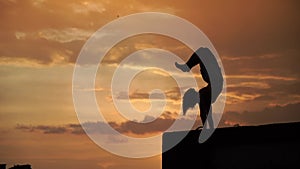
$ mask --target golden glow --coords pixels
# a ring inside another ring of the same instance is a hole
[[[223,63],[227,81],[227,98],[225,121],[222,125],[229,126],[237,123],[251,125],[262,123],[265,121],[250,121],[254,118],[249,118],[249,112],[256,117],[266,108],[286,108],[285,116],[292,118],[288,113],[290,104],[296,105],[300,103],[299,82],[299,48],[297,35],[300,29],[298,4],[292,1],[251,1],[247,2],[233,1],[220,2],[202,1],[163,1],[129,0],[120,1],[100,0],[90,0],[86,1],[76,0],[53,1],[49,0],[9,0],[0,2],[0,14],[2,23],[0,27],[0,128],[0,163],[7,163],[9,167],[18,163],[30,163],[34,168],[47,169],[54,168],[95,169],[100,167],[107,168],[161,168],[161,156],[144,159],[126,159],[111,154],[100,148],[79,130],[70,130],[71,126],[75,127],[79,124],[72,102],[72,77],[74,65],[81,48],[89,37],[102,26],[117,18],[138,12],[164,12],[174,14],[189,21],[201,29],[209,38],[215,46]],[[101,64],[105,69],[98,71],[95,89],[85,89],[85,92],[96,91],[97,100],[108,121],[120,124],[127,121],[116,110],[112,102],[110,90],[111,78],[119,62],[132,52],[150,47],[163,49],[173,52],[185,61],[193,52],[182,43],[171,38],[155,35],[140,35],[124,40],[111,49]],[[153,69],[139,74],[132,83],[130,87],[131,102],[138,109],[143,111],[150,107],[147,93],[158,86],[166,93],[167,99],[166,113],[160,116],[160,120],[167,120],[171,121],[177,117],[181,108],[179,94],[174,81],[167,73]],[[199,68],[194,68],[193,73],[198,80],[198,84],[201,88],[206,85],[199,73]],[[146,137],[154,134],[150,132],[142,134],[125,133],[137,137]],[[281,119],[272,118],[271,122],[281,122]],[[193,110],[198,112],[198,107]],[[150,151],[145,147],[144,151]]]

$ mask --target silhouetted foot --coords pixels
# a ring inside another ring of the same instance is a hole
[[[179,69],[184,72],[189,72],[190,70],[190,68],[185,64],[180,64],[176,62],[175,61],[175,66]]]

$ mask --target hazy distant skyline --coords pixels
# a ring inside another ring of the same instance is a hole
[[[227,99],[224,116],[219,126],[231,126],[235,124],[248,125],[300,121],[299,109],[300,105],[299,75],[300,31],[298,1],[231,1],[221,2],[213,1],[209,2],[195,1],[157,1],[153,2],[144,0],[106,1],[92,1],[70,0],[60,1],[38,0],[0,0],[0,15],[2,23],[0,27],[0,112],[0,163],[6,163],[10,166],[19,163],[30,163],[33,169],[68,168],[80,169],[85,168],[131,168],[161,168],[160,156],[144,159],[132,159],[122,158],[111,154],[101,149],[89,139],[81,129],[72,103],[72,77],[74,64],[81,48],[89,37],[102,26],[117,18],[138,12],[165,12],[184,18],[198,27],[207,35],[218,52],[223,64],[226,75],[227,85]],[[165,112],[154,125],[149,125],[147,130],[139,128],[119,115],[113,106],[110,93],[110,84],[111,76],[118,63],[129,54],[140,49],[151,48],[162,48],[173,52],[185,61],[193,52],[177,40],[155,35],[134,36],[122,42],[115,46],[104,59],[102,65],[104,69],[98,73],[96,84],[96,92],[99,104],[105,113],[105,116],[120,132],[138,137],[144,137],[155,134],[163,130],[171,124],[180,112],[180,96],[174,80],[164,73],[156,70],[145,71],[132,82],[130,90],[130,97],[133,104],[140,110],[145,110],[149,107],[148,92],[159,86],[166,93],[167,101]],[[195,68],[194,73],[197,78],[199,86],[206,85],[199,74],[199,70]],[[126,70],[134,69],[136,65],[127,65]],[[111,137],[111,142],[123,141]],[[124,99],[121,91],[118,99]],[[163,60],[164,63],[168,64],[168,60]],[[198,113],[196,108],[193,113]],[[151,151],[146,149],[140,151]]]

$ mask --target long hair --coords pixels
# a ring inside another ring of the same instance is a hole
[[[188,109],[193,108],[196,104],[200,102],[200,99],[199,94],[195,89],[191,88],[189,89],[184,93],[182,106],[183,110],[183,115],[185,115]]]

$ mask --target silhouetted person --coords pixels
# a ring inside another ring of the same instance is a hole
[[[185,64],[180,64],[175,61],[175,66],[179,69],[184,72],[188,72],[195,66],[199,64],[200,68],[200,72],[204,81],[207,82],[208,85],[198,91],[197,93],[195,89],[191,88],[186,91],[183,98],[183,114],[185,115],[188,109],[194,107],[198,102],[200,109],[200,115],[203,127],[208,116],[211,108],[211,104],[214,103],[221,92],[223,87],[223,78],[221,70],[215,57],[212,53],[208,48],[199,48],[196,52],[195,51]],[[213,125],[212,116],[210,115],[208,120],[210,128],[214,126]],[[206,59],[206,65],[204,65],[200,58]],[[212,94],[212,86],[211,81],[215,82],[213,85],[214,89]],[[208,74],[208,70],[210,71]]]

